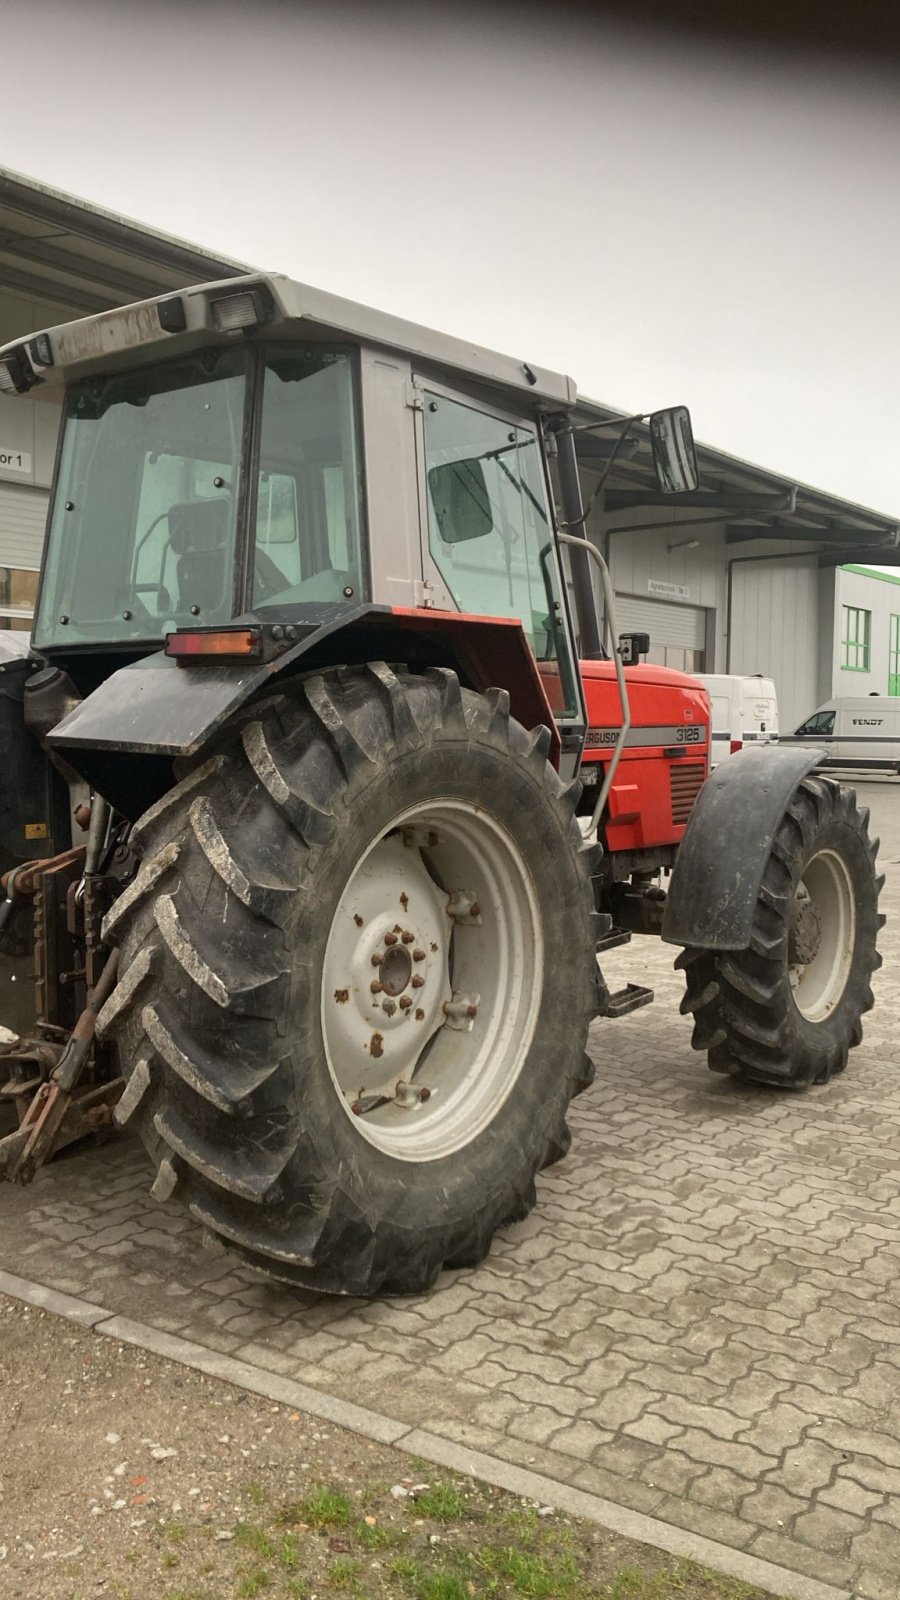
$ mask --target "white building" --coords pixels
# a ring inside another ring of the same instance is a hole
[[[578,408],[578,451],[587,497],[598,488],[620,434],[624,439],[584,526],[611,562],[622,627],[649,632],[652,660],[695,671],[766,674],[776,679],[783,728],[792,727],[834,693],[899,691],[897,580],[866,576],[860,564],[900,565],[898,521],[829,496],[705,446],[700,447],[701,488],[674,501],[658,494],[647,428],[586,400]],[[250,269],[0,169],[0,344],[73,317]],[[36,589],[57,433],[57,416],[51,406],[0,396],[0,627],[28,628]],[[650,404],[666,404],[672,396],[648,396]]]
[[[833,629],[833,670],[830,696],[879,694],[900,696],[900,576],[873,571],[863,566],[849,565],[837,571]]]

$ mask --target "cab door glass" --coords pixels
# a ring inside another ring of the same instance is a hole
[[[556,562],[536,430],[520,423],[513,425],[469,405],[426,391],[424,398],[425,485],[430,553],[460,612],[519,619],[537,661],[550,706],[558,717],[575,715],[577,707],[568,635],[559,596]]]

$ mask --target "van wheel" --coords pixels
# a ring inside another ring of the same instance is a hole
[[[774,835],[757,902],[750,945],[744,952],[684,951],[675,964],[685,972],[687,990],[680,1010],[694,1017],[693,1047],[707,1052],[710,1069],[749,1081],[795,1088],[823,1082],[846,1067],[849,1051],[862,1040],[862,1015],[872,1007],[871,975],[882,963],[876,948],[877,933],[885,920],[876,907],[884,878],[875,875],[877,843],[867,837],[868,810],[858,808],[854,792],[829,779],[808,775],[795,792]]]

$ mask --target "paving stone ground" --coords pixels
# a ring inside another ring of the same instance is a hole
[[[537,1211],[501,1238],[481,1269],[447,1274],[428,1298],[374,1302],[321,1300],[264,1283],[225,1255],[203,1250],[199,1229],[175,1207],[151,1201],[146,1158],[128,1137],[57,1160],[29,1190],[0,1190],[0,1266],[541,1473],[874,1600],[896,1600],[900,1590],[900,925],[900,784],[886,779],[858,786],[883,840],[885,962],[863,1042],[842,1079],[799,1096],[743,1088],[712,1076],[691,1049],[670,949],[639,939],[609,963],[613,977],[654,984],[656,1006],[591,1030],[598,1081],[573,1107],[573,1153],[540,1180]]]

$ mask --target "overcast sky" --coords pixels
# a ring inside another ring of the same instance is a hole
[[[202,245],[571,373],[585,394],[635,411],[686,401],[698,438],[891,514],[900,514],[898,263],[900,240],[900,79],[884,67],[723,50],[678,36],[621,31],[605,17],[545,8],[317,4],[189,5],[0,0],[6,71],[0,106],[2,164]]]

